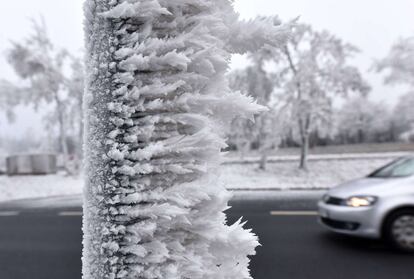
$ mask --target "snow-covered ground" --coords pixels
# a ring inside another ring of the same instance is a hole
[[[227,188],[237,190],[273,190],[318,189],[329,188],[347,180],[364,176],[393,159],[399,154],[393,154],[396,156],[386,156],[362,156],[358,157],[342,156],[335,158],[331,156],[324,158],[319,157],[315,160],[309,162],[309,172],[304,172],[297,169],[298,161],[285,158],[281,160],[275,159],[273,162],[268,164],[268,169],[265,171],[258,170],[257,165],[248,161],[242,163],[228,162],[222,166],[221,182],[225,183]],[[46,197],[64,195],[80,194],[82,191],[83,179],[80,177],[76,178],[60,175],[36,176],[16,176],[10,177],[0,175],[0,202],[10,200],[38,197]]]
[[[242,190],[248,189],[252,190],[285,189],[320,189],[329,188],[349,180],[365,176],[394,159],[390,157],[382,158],[365,158],[343,159],[315,160],[309,162],[309,171],[305,172],[298,169],[298,161],[281,161],[269,163],[266,171],[258,170],[257,164],[227,164],[223,165],[221,179],[229,189]]]
[[[83,179],[80,177],[70,177],[61,175],[34,176],[14,176],[10,177],[4,175],[0,176],[0,202],[3,201],[39,197],[47,197],[54,196],[78,194],[82,192]]]
[[[369,160],[374,159],[391,159],[405,156],[414,154],[411,152],[402,151],[398,152],[371,153],[351,153],[329,154],[311,154],[307,157],[309,162],[317,161],[354,160],[365,159]],[[260,161],[260,157],[256,156],[247,156],[241,159],[240,156],[236,156],[233,154],[229,154],[224,157],[223,164],[246,164],[257,163]],[[275,155],[271,156],[268,156],[267,161],[271,163],[276,162],[287,162],[298,161],[298,155]]]

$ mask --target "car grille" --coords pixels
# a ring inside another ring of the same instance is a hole
[[[337,198],[338,197],[333,197],[329,196],[325,201],[326,204],[337,205],[345,205],[346,201],[345,199]]]

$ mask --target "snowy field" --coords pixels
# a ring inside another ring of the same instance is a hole
[[[309,163],[310,172],[304,172],[297,169],[297,161],[285,157],[268,164],[268,169],[265,171],[258,170],[257,165],[248,161],[238,162],[228,162],[222,166],[221,180],[229,189],[238,190],[289,190],[322,189],[331,187],[347,180],[364,176],[393,159],[399,154],[389,154],[385,156],[376,155],[355,157],[355,156],[345,158],[340,156],[336,160],[333,156],[313,158]],[[0,201],[37,197],[46,197],[64,195],[81,194],[83,181],[81,177],[76,178],[60,175],[38,176],[19,176],[9,177],[4,175],[0,177]]]
[[[309,162],[309,172],[300,171],[297,167],[299,162],[295,161],[281,161],[268,164],[266,171],[258,170],[257,164],[223,164],[221,177],[227,188],[235,190],[268,190],[272,189],[277,190],[321,189],[330,188],[348,180],[362,177],[367,175],[379,167],[391,161],[390,157],[382,158],[339,159],[315,160]]]
[[[78,178],[59,175],[35,176],[14,176],[10,177],[3,175],[0,178],[0,202],[4,201],[29,198],[38,197],[49,197],[54,196],[78,194],[82,192],[83,179],[79,177]]]
[[[352,144],[336,145],[322,146],[318,146],[310,148],[309,153],[311,155],[328,155],[351,154],[359,154],[363,155],[372,154],[380,154],[408,152],[414,152],[414,143],[397,143],[374,143]],[[269,156],[299,156],[300,152],[300,148],[281,148],[269,151]],[[229,152],[227,157],[238,157],[241,155],[237,152]],[[258,152],[253,150],[248,152],[247,156],[258,156]]]

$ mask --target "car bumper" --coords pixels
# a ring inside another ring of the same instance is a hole
[[[318,202],[319,216],[319,222],[325,227],[335,232],[350,235],[373,238],[380,238],[380,230],[375,217],[375,207],[354,208],[345,206],[331,205],[327,204],[322,201]]]

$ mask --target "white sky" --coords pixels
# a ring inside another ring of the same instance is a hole
[[[373,88],[371,98],[394,104],[400,95],[407,90],[404,86],[393,87],[383,85],[382,76],[369,71],[374,59],[379,59],[385,56],[394,42],[399,38],[414,35],[414,0],[289,0],[285,1],[263,0],[237,0],[235,6],[243,18],[252,18],[259,14],[264,15],[278,14],[282,20],[288,20],[300,16],[300,22],[309,23],[319,30],[326,29],[344,40],[357,46],[361,51],[351,63],[359,67],[364,76]],[[241,67],[246,63],[244,58],[236,57],[233,61],[233,67]]]
[[[381,76],[368,71],[372,63],[373,59],[385,56],[394,41],[398,38],[414,34],[414,0],[408,0],[283,0],[236,0],[235,6],[243,18],[250,18],[260,15],[278,14],[284,21],[300,16],[300,21],[312,24],[317,29],[324,29],[328,30],[345,40],[359,47],[362,52],[355,59],[354,64],[359,67],[373,87],[371,98],[382,100],[391,104],[395,103],[398,96],[405,91],[404,87],[383,86]],[[17,40],[23,37],[30,32],[31,24],[29,18],[43,15],[48,26],[49,33],[56,45],[65,47],[73,52],[80,51],[83,45],[82,20],[83,22],[82,6],[83,0],[20,0],[18,1],[5,1],[0,10],[0,78],[14,79],[14,74],[4,59],[3,53],[8,46],[10,39]],[[30,112],[20,111],[21,116],[14,128],[18,126],[22,132],[29,127],[33,127],[34,123],[40,121]],[[246,66],[246,60],[242,57],[236,57],[233,61],[233,67],[242,67]],[[4,120],[0,118],[1,123],[0,138],[3,132],[8,134],[11,130],[4,126]]]

